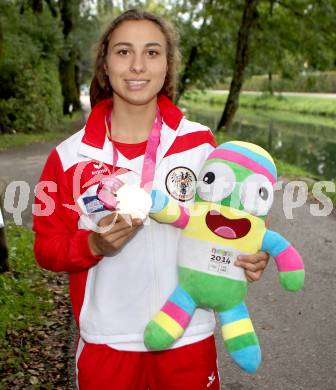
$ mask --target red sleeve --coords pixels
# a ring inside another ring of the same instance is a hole
[[[33,229],[35,232],[34,250],[36,259],[40,266],[46,269],[57,272],[63,271],[68,272],[77,272],[84,271],[97,263],[103,257],[92,255],[88,242],[89,230],[82,229],[78,229],[79,213],[63,205],[65,204],[74,204],[72,193],[56,149],[54,149],[49,156],[42,172],[35,194],[33,225]],[[41,183],[47,181],[48,183]]]

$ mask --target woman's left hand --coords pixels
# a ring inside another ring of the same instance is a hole
[[[270,257],[269,254],[261,251],[260,251],[255,254],[251,255],[242,255],[238,256],[237,261],[236,259],[235,265],[240,266],[245,269],[246,278],[250,282],[259,280],[267,265]]]

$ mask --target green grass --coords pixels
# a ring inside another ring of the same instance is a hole
[[[328,193],[324,193],[332,200],[334,207],[334,211],[336,207],[336,191],[334,192]],[[336,188],[336,180],[333,181],[333,182]]]
[[[33,143],[37,143],[50,141],[60,139],[68,134],[68,132],[64,130],[65,131],[58,131],[50,132],[35,134],[26,134],[22,133],[10,134],[0,135],[0,151],[7,150],[16,147],[33,144]]]
[[[275,74],[272,78],[272,86],[275,91],[311,92],[328,93],[336,93],[336,71],[335,71],[313,72],[307,72],[305,75],[301,74],[297,75],[293,78],[283,78]],[[264,91],[268,90],[269,83],[268,79],[268,75],[255,75],[244,80],[244,90],[249,91]],[[229,87],[230,79],[228,79],[226,84],[216,86],[219,89],[228,89]]]
[[[303,114],[285,111],[276,111],[256,109],[239,108],[237,115],[238,120],[240,115],[246,118],[257,120],[260,123],[268,124],[272,121],[281,124],[290,125],[295,126],[296,131],[302,127],[306,127],[308,122],[309,127],[315,126],[319,128],[319,130],[324,129],[328,129],[329,133],[334,136],[336,128],[336,123],[335,119],[328,117],[324,117],[313,115]],[[336,98],[335,103],[336,105]]]
[[[282,133],[290,134],[300,134],[301,137],[308,137],[326,141],[336,143],[336,123],[335,119],[316,116],[299,114],[280,111],[268,111],[239,108],[235,117],[235,121],[240,121],[243,123],[252,125],[254,127],[269,127],[271,123],[275,131],[280,129]],[[216,129],[219,120],[223,110],[222,106],[207,105],[196,102],[196,103],[184,100],[181,100],[181,105],[186,111],[186,116],[194,115],[197,117],[202,116],[202,119],[197,119],[206,124],[212,129]]]
[[[14,366],[19,366],[22,360],[27,358],[28,352],[23,344],[19,351],[11,351],[11,347],[8,340],[11,334],[20,334],[20,331],[32,329],[36,326],[45,323],[46,319],[46,313],[50,312],[53,308],[51,296],[46,278],[48,274],[37,266],[34,259],[33,248],[33,232],[26,228],[9,223],[6,229],[9,252],[10,271],[0,275],[0,372],[2,368],[2,364]]]
[[[41,133],[23,133],[19,132],[14,134],[6,134],[0,135],[0,151],[6,150],[17,147],[22,146],[29,145],[34,143],[38,143],[45,142],[62,139],[69,135],[69,129],[75,122],[80,120],[83,114],[81,112],[77,112],[71,117],[65,117],[62,123],[57,126],[55,130],[52,130]]]
[[[242,93],[239,100],[241,108],[275,111],[294,113],[306,114],[314,116],[319,116],[332,118],[336,117],[336,99],[312,97],[292,96],[272,96],[264,94],[260,96],[255,96]],[[187,102],[190,101],[194,103],[202,104],[207,103],[211,106],[219,106],[223,107],[227,98],[227,93],[219,94],[212,91],[207,91],[203,92],[197,91],[187,92],[183,97],[183,100]]]
[[[316,175],[315,175],[308,171],[294,165],[289,164],[283,161],[278,159],[274,159],[274,161],[276,165],[278,173],[278,176],[283,176],[288,178],[297,177],[316,178]]]

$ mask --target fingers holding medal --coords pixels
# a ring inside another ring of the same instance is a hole
[[[89,244],[92,254],[96,256],[107,256],[111,255],[122,247],[127,241],[133,237],[138,230],[143,224],[143,220],[139,218],[132,218],[132,216],[127,214],[121,214],[117,212],[112,212],[112,213],[102,218],[98,223],[100,232],[92,232],[89,236]]]
[[[131,185],[125,184],[116,177],[107,177],[102,180],[97,189],[97,197],[106,208],[112,211],[110,214],[102,218],[98,223],[98,232],[92,232],[89,237],[89,244],[91,251],[94,255],[110,255],[121,248],[127,241],[133,237],[148,215],[152,202],[150,195],[142,188],[136,185]]]

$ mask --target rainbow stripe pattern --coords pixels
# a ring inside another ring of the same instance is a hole
[[[253,327],[247,308],[244,302],[228,310],[219,313],[222,334],[226,348],[233,360],[244,370],[251,373],[257,370],[261,362],[261,352],[258,339]]]
[[[149,323],[146,327],[144,337],[146,346],[150,349],[155,350],[161,350],[167,348],[176,340],[181,337],[189,323],[196,308],[196,304],[188,292],[180,286],[178,286],[171,295],[163,307]]]
[[[267,229],[263,239],[262,246],[262,250],[269,253],[275,259],[279,275],[280,283],[282,287],[290,291],[298,291],[303,287],[305,275],[304,266],[301,256],[291,244],[282,236],[278,233]]]
[[[150,212],[151,214],[155,214],[155,219],[159,222],[167,223],[172,225],[178,228],[182,229],[188,224],[190,217],[187,209],[181,206],[177,203],[170,201],[169,197],[162,192],[158,190],[151,191],[152,205]]]
[[[262,148],[257,145],[240,141],[232,141],[223,144],[218,147],[208,156],[207,160],[215,158],[232,162],[245,167],[256,173],[262,174],[268,178],[273,185],[277,182],[277,170],[271,155]]]

